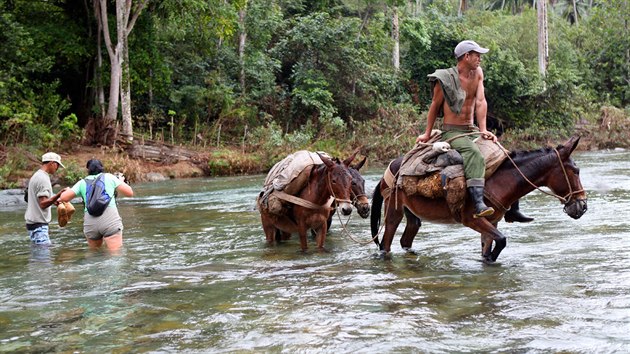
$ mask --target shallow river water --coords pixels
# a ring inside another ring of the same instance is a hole
[[[125,225],[125,245],[122,255],[113,256],[101,251],[89,251],[82,235],[81,210],[76,213],[70,225],[62,229],[51,223],[51,237],[56,246],[48,250],[31,248],[23,224],[24,206],[0,209],[0,352],[426,352],[602,352],[630,353],[630,151],[603,151],[574,154],[574,159],[581,170],[581,180],[588,193],[588,212],[578,221],[566,216],[557,200],[537,191],[522,199],[521,209],[536,220],[530,224],[499,224],[509,240],[496,265],[481,264],[479,235],[464,227],[424,223],[414,243],[415,255],[404,252],[398,243],[404,222],[396,236],[390,261],[378,258],[375,244],[358,244],[344,234],[337,219],[326,242],[328,252],[316,252],[310,239],[310,252],[300,253],[297,237],[277,246],[266,246],[254,200],[265,176],[178,180],[134,185],[136,196],[118,202]],[[360,219],[354,211],[347,227],[357,239],[370,240],[369,219]],[[365,174],[367,188],[371,193],[383,170],[371,169]]]

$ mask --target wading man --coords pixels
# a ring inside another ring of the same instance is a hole
[[[28,184],[27,207],[24,218],[25,218],[26,225],[32,244],[47,246],[51,245],[48,225],[51,221],[51,213],[50,206],[58,203],[59,196],[65,191],[66,187],[54,195],[50,178],[60,167],[64,167],[58,154],[52,152],[48,152],[42,156],[42,161],[41,168],[36,171],[30,179]]]

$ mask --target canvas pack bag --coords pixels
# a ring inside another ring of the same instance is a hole
[[[108,206],[111,200],[111,196],[108,195],[105,188],[104,177],[104,173],[95,178],[90,181],[85,180],[86,184],[86,200],[85,202],[88,213],[93,216],[101,216],[105,210]]]

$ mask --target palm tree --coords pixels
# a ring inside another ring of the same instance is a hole
[[[589,1],[585,0],[565,0],[561,1],[551,1],[550,4],[554,12],[562,17],[567,19],[571,24],[579,25],[579,19],[585,16],[592,5],[592,0]]]

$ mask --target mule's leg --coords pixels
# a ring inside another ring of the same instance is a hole
[[[302,251],[305,252],[307,251],[307,230],[304,228],[300,228],[299,233],[300,242],[300,246]]]
[[[400,241],[401,247],[406,250],[410,251],[414,239],[417,234],[419,229],[421,226],[421,220],[415,215],[406,208],[404,208],[404,213],[406,217],[407,223],[406,221],[406,226]]]
[[[323,222],[321,226],[317,232],[316,241],[318,249],[323,250],[326,238],[327,231],[328,229],[326,221],[324,224]]]
[[[266,238],[266,242],[270,244],[273,244],[276,236],[276,233],[280,231],[274,226],[272,220],[267,216],[263,213],[261,213],[261,221],[264,233],[265,233]]]
[[[396,196],[392,195],[386,202],[387,209],[385,215],[385,228],[382,241],[380,245],[380,249],[386,253],[391,252],[391,245],[393,241],[394,236],[398,226],[402,220],[403,216],[402,205],[397,210],[395,204]]]
[[[491,236],[486,234],[481,234],[481,240],[482,256],[484,259],[484,261],[491,261],[491,252],[492,248],[493,240]]]
[[[482,234],[482,254],[485,259],[490,262],[495,262],[501,252],[506,246],[507,243],[506,238],[496,227],[496,225],[483,218],[474,218],[470,215],[467,214],[462,217],[462,224]],[[495,248],[490,252],[489,247],[490,249],[492,242],[490,241],[495,241]]]
[[[495,262],[498,258],[498,257],[502,250],[506,247],[507,243],[507,239],[504,237],[505,238],[501,239],[495,241],[495,245],[490,255],[491,262]],[[496,226],[498,225],[494,224],[496,228]]]

